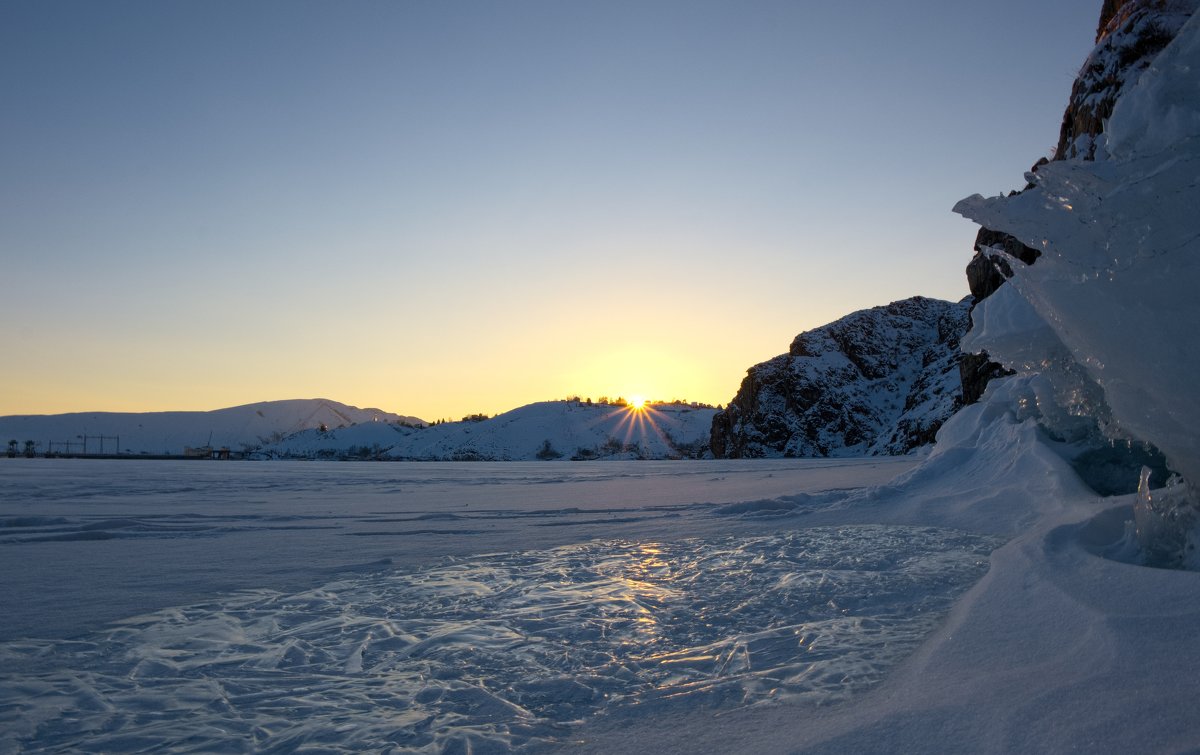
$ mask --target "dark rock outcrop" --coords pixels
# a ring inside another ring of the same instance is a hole
[[[982,228],[977,235],[974,247],[977,252],[966,268],[968,283],[974,303],[981,301],[998,289],[1000,285],[1012,275],[1012,269],[1004,255],[1014,257],[1025,264],[1032,264],[1040,255],[1040,251],[1027,246],[1009,234]],[[1003,255],[996,255],[998,249]]]
[[[916,297],[857,312],[831,324],[797,335],[787,353],[751,368],[728,407],[713,418],[710,447],[716,457],[809,457],[902,454],[931,442],[943,422],[959,407],[958,344],[967,324],[967,304]]]

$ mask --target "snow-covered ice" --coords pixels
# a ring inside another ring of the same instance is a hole
[[[933,627],[954,598],[985,571],[987,553],[1004,538],[943,528],[855,523],[802,528],[778,525],[866,483],[884,483],[916,462],[906,458],[862,460],[419,464],[6,460],[0,480],[0,587],[13,609],[0,615],[0,746],[29,750],[166,748],[246,751],[318,744],[347,753],[393,745],[438,751],[460,745],[509,747],[564,742],[581,723],[617,710],[665,710],[701,704],[715,710],[773,702],[839,700],[876,682]]]
[[[1200,620],[1200,574],[1142,568],[1103,557],[1119,540],[1132,497],[1103,502],[1085,489],[1020,406],[1024,382],[1010,379],[994,386],[986,402],[954,416],[929,458],[679,462],[403,464],[5,460],[0,477],[0,589],[15,609],[0,614],[0,749],[18,751],[169,749],[175,751],[362,750],[481,751],[527,750],[713,752],[1067,749],[1100,731],[1104,750],[1167,750],[1200,737],[1187,702],[1200,692],[1200,674],[1184,628]],[[1142,719],[1123,721],[1133,690]]]
[[[110,629],[71,640],[13,642],[0,650],[0,699],[10,744],[36,743],[36,747],[122,751],[141,745],[228,752],[320,745],[343,752],[377,751],[391,746],[438,751],[486,747],[501,749],[570,739],[572,725],[614,710],[725,709],[768,701],[832,702],[868,687],[917,645],[959,593],[986,570],[986,555],[1001,539],[932,528],[863,526],[810,528],[777,535],[657,541],[600,540],[548,550],[474,556],[424,568],[350,576],[301,592],[252,591],[127,619]]]
[[[598,538],[684,537],[725,533],[728,519],[691,516],[725,504],[881,482],[912,465],[913,460],[887,458],[868,461],[746,462],[439,463],[155,462],[80,460],[4,460],[0,470],[0,585],[6,598],[23,610],[0,612],[0,640],[28,634],[63,637],[138,613],[209,598],[215,592],[264,588],[291,590],[308,588],[349,571],[429,565],[442,557],[551,547]]]

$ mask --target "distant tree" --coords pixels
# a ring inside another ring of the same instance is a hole
[[[7,455],[10,458],[15,458],[18,454],[18,441],[14,439],[8,442]]]
[[[588,397],[585,402],[587,406],[592,406],[593,402],[591,398],[592,397]]]
[[[540,460],[546,461],[561,458],[562,454],[553,448],[553,447],[547,438],[534,456]]]
[[[486,421],[490,417],[485,413],[475,413],[463,417],[461,421],[464,422],[479,422]]]
[[[25,441],[24,452],[25,457],[29,458],[33,458],[36,454],[36,443],[32,440]]]

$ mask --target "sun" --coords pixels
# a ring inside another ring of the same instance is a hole
[[[635,394],[631,396],[628,402],[630,408],[636,411],[640,411],[646,408],[647,401],[643,396]]]

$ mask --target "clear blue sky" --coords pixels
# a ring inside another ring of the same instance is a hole
[[[858,309],[914,295],[961,299],[975,228],[949,211],[962,196],[1020,188],[1024,170],[1052,147],[1074,75],[1091,47],[1100,0],[882,2],[76,2],[8,0],[0,5],[0,308],[0,414],[103,410],[207,409],[259,400],[321,396],[430,418],[497,411],[574,392],[726,402],[748,366],[783,352],[795,334]]]

